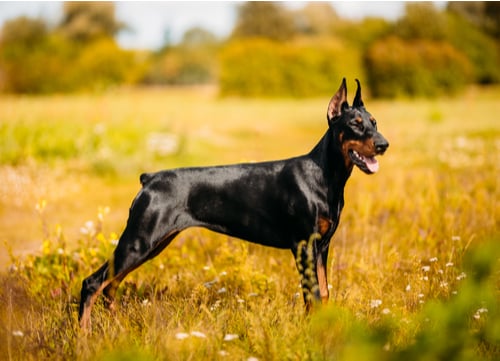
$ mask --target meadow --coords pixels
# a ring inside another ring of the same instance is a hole
[[[461,95],[447,98],[410,100],[376,100],[365,97],[366,108],[376,117],[380,130],[391,144],[380,162],[380,171],[370,177],[355,169],[345,189],[346,203],[339,227],[331,242],[328,269],[331,302],[306,316],[300,294],[298,273],[291,252],[254,245],[197,228],[183,232],[162,254],[128,276],[120,287],[116,312],[106,311],[99,302],[93,310],[91,332],[85,334],[78,328],[77,311],[81,281],[103,263],[110,255],[125,224],[130,204],[138,189],[140,172],[194,165],[210,165],[284,158],[309,152],[326,131],[327,98],[301,99],[247,99],[218,97],[216,89],[205,87],[169,89],[121,89],[96,95],[0,96],[0,240],[6,245],[0,248],[0,359],[13,360],[495,360],[500,359],[500,193],[498,182],[500,171],[500,88],[471,88]]]

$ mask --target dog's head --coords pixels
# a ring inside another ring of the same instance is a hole
[[[375,157],[384,153],[389,145],[388,141],[378,132],[375,118],[365,109],[361,96],[361,89],[359,81],[356,79],[358,87],[352,106],[348,105],[346,82],[345,77],[340,87],[336,94],[332,98],[328,106],[327,117],[329,126],[340,147],[347,169],[352,169],[354,164],[365,173],[370,174],[377,172],[379,168],[378,160]]]

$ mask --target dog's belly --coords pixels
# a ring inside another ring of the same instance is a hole
[[[293,241],[291,228],[280,214],[280,212],[273,211],[273,205],[268,202],[265,207],[251,206],[241,202],[241,198],[236,198],[228,199],[219,193],[213,191],[203,195],[202,199],[197,200],[196,197],[192,197],[190,203],[190,213],[193,218],[196,225],[204,227],[216,232],[221,233],[255,243],[278,248],[291,248]]]
[[[261,229],[257,230],[253,228],[238,227],[234,229],[230,229],[225,226],[220,226],[213,224],[200,225],[215,232],[223,234],[243,240],[249,242],[271,247],[283,249],[290,249],[291,245],[290,240],[282,238],[273,231]]]

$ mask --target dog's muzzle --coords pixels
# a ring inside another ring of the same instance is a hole
[[[375,150],[377,155],[383,155],[389,146],[389,144],[387,140],[379,133],[377,133],[374,137],[374,144]]]

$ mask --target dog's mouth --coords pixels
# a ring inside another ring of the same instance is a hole
[[[365,156],[354,150],[350,149],[348,152],[350,158],[356,166],[364,172],[370,174],[376,173],[379,169],[379,164],[378,160],[374,157]]]

